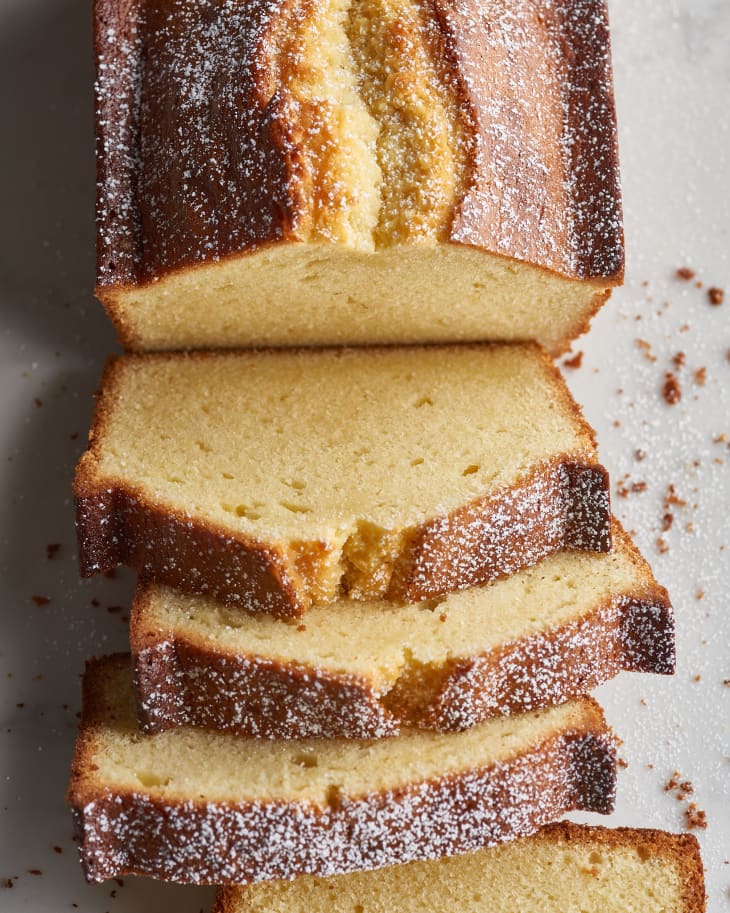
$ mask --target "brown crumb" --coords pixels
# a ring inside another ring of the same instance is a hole
[[[707,371],[706,367],[700,367],[695,370],[694,375],[694,379],[698,386],[703,386],[706,384],[707,375]]]
[[[38,408],[42,407],[43,403],[41,399],[37,398],[34,399],[34,404],[36,408]]]
[[[693,802],[685,810],[685,816],[688,829],[707,829],[707,824],[706,813]]]
[[[665,532],[669,530],[672,526],[674,520],[674,516],[670,511],[664,514],[662,521],[662,531]]]
[[[31,597],[32,601],[37,605],[35,606],[41,607],[47,605],[51,601],[49,597],[44,596],[40,595],[32,595]]]
[[[675,368],[679,369],[684,366],[686,359],[685,352],[679,351],[672,357],[672,362]]]
[[[647,483],[644,481],[628,482],[628,476],[618,480],[616,487],[617,493],[620,497],[625,498],[630,494],[635,494],[643,492],[647,489]]]
[[[14,882],[12,878],[5,878],[2,882],[2,886],[5,888],[13,888],[14,886]]]
[[[681,399],[682,392],[677,376],[671,372],[665,373],[665,381],[662,389],[662,393],[665,401],[670,405],[676,405]]]
[[[723,685],[726,687],[730,687],[730,679],[724,679],[723,681]]]
[[[707,292],[709,303],[714,306],[718,306],[722,304],[724,300],[724,289],[717,287],[710,287]]]
[[[688,267],[684,266],[676,269],[675,274],[676,278],[685,281],[690,281],[695,278],[696,272],[692,269]]]
[[[663,537],[659,537],[656,543],[659,554],[666,554],[669,550],[669,545]]]
[[[306,625],[302,623],[301,623],[297,625],[296,630],[299,632],[303,632],[307,630]]]
[[[107,612],[111,614],[117,614],[123,611],[123,606],[119,605],[111,605],[107,607]]]
[[[58,854],[62,854],[63,852],[63,848],[57,845],[54,845],[53,848],[54,852]]]
[[[693,681],[696,682],[700,682],[701,680],[701,676],[700,674],[696,674],[693,678]]]
[[[627,761],[624,758],[621,757],[617,758],[617,766],[622,769],[626,769],[629,765]]]
[[[62,547],[60,543],[50,543],[52,544],[47,544],[46,549],[47,559],[52,560],[56,557],[61,548]]]
[[[679,787],[681,775],[679,771],[675,771],[673,774],[664,786],[664,791],[669,792]]]
[[[91,605],[96,608],[100,606],[101,604],[100,600],[96,598],[92,598],[90,602]]]
[[[41,869],[27,869],[28,873],[36,876],[40,876],[43,874]]]
[[[576,354],[569,358],[564,359],[563,364],[564,367],[572,369],[579,369],[582,365],[584,355],[584,351],[578,351]]]
[[[664,509],[666,510],[673,505],[681,507],[685,507],[687,505],[687,501],[678,496],[674,484],[670,483],[667,487],[667,492],[665,495],[663,503]]]
[[[698,589],[695,595],[695,597],[697,601],[701,601],[704,597],[706,592],[702,589]]]
[[[634,453],[634,457],[637,462],[641,462],[646,458],[647,454],[643,449],[637,448]]]
[[[643,339],[637,338],[636,341],[636,346],[643,351],[645,358],[652,363],[657,361],[657,357],[653,354],[651,344],[647,341]]]
[[[79,433],[77,432],[75,432],[70,435],[71,440],[75,440],[78,439],[79,435]]]
[[[728,437],[727,433],[722,433],[713,437],[713,443],[718,444],[722,444],[728,442]]]

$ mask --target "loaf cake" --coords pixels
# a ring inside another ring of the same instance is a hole
[[[185,724],[271,738],[373,738],[397,734],[402,726],[459,731],[493,716],[537,709],[587,692],[622,670],[667,673],[674,672],[673,615],[666,591],[658,585],[627,534],[614,521],[612,553],[558,552],[534,567],[495,582],[422,603],[404,605],[346,600],[310,610],[301,625],[229,608],[215,601],[152,584],[139,585],[129,621],[140,721],[145,731],[160,731]]]
[[[79,463],[75,482],[81,571],[87,575],[127,563],[149,579],[245,608],[287,617],[347,595],[352,599],[423,600],[512,573],[563,547],[600,551],[610,549],[610,515],[607,473],[597,462],[595,439],[552,362],[536,345],[518,345],[131,355],[110,360],[104,375],[88,450]]]
[[[545,827],[532,836],[507,844],[452,858],[414,862],[375,873],[364,872],[325,878],[308,876],[292,881],[220,889],[212,913],[396,913],[455,913],[662,913],[702,913],[705,909],[704,874],[697,841],[693,836],[645,829],[586,827],[563,822]]]
[[[84,871],[91,882],[132,873],[185,883],[237,884],[306,874],[329,875],[469,851],[525,835],[574,808],[610,813],[615,789],[615,744],[598,705],[588,698],[536,713],[492,720],[465,732],[445,734],[410,729],[397,738],[368,741],[338,740],[268,741],[188,728],[147,736],[137,730],[129,655],[119,655],[91,662],[84,680],[84,704],[69,790]]]
[[[126,346],[138,350],[227,347],[537,340],[555,353],[586,328],[591,317],[623,275],[623,238],[606,0],[464,0],[456,5],[442,0],[227,0],[95,0],[98,195],[98,293]]]

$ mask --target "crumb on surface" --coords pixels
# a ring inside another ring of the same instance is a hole
[[[574,355],[568,358],[564,359],[563,366],[570,369],[577,369],[581,367],[583,362],[584,352],[581,350]]]
[[[685,810],[685,814],[686,824],[688,829],[707,829],[707,820],[705,811],[698,807],[697,803],[692,802]]]
[[[32,595],[31,598],[34,603],[39,607],[45,606],[52,600],[48,597],[41,595]]]
[[[664,399],[668,405],[676,405],[681,399],[682,392],[678,378],[673,372],[666,372],[665,377],[665,381],[662,390],[662,394]]]
[[[685,281],[690,281],[696,277],[696,273],[691,267],[683,266],[676,269],[675,274],[676,278]]]
[[[722,304],[724,300],[724,289],[717,287],[710,287],[707,292],[709,303],[714,306],[718,306]]]

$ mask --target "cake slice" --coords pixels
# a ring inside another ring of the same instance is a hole
[[[610,548],[610,517],[607,474],[597,461],[595,439],[554,365],[538,346],[486,346],[143,355],[111,359],[105,372],[87,453],[81,459],[75,479],[81,571],[87,575],[127,563],[148,579],[250,609],[287,617],[342,597],[410,601],[426,599],[519,571],[562,547],[606,551]]]
[[[495,715],[535,709],[586,693],[621,670],[667,673],[674,672],[673,615],[666,591],[656,583],[649,568],[619,524],[614,521],[612,553],[559,552],[510,577],[423,603],[403,605],[346,600],[310,610],[300,625],[227,607],[208,598],[191,596],[152,583],[139,585],[131,614],[131,641],[141,726],[149,732],[186,724],[272,738],[372,738],[397,734],[402,726],[459,731]]]
[[[557,352],[581,331],[624,274],[623,233],[606,1],[536,3],[531,0],[317,0],[295,4],[274,0],[95,0],[98,195],[97,291],[126,346],[141,350],[227,347],[412,343],[535,339]]]
[[[588,827],[563,822],[545,827],[533,835],[505,845],[451,858],[414,862],[373,873],[360,873],[324,878],[309,876],[290,881],[220,889],[212,913],[400,913],[455,913],[588,913],[702,913],[705,909],[704,875],[698,842],[694,836],[646,829]]]
[[[271,741],[187,728],[146,736],[137,730],[129,655],[118,655],[90,663],[84,681],[84,703],[68,798],[73,810],[83,866],[90,882],[130,874],[188,883],[233,884],[310,874],[329,875],[464,852],[527,834],[574,808],[611,812],[615,788],[615,744],[599,706],[589,698],[541,712],[492,720],[462,733],[444,734],[411,729],[396,738],[370,741],[332,740]]]

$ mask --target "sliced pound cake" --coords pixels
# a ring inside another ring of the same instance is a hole
[[[665,590],[658,585],[627,534],[614,521],[612,553],[559,552],[510,577],[425,602],[404,605],[346,600],[310,610],[301,624],[225,607],[216,601],[152,584],[139,586],[131,615],[131,640],[141,724],[149,732],[186,724],[272,738],[328,737],[371,738],[397,734],[402,725],[444,730],[461,730],[494,715],[531,710],[587,692],[621,670],[670,673],[674,670],[673,614]]]
[[[395,738],[370,741],[338,740],[271,741],[187,728],[148,736],[137,730],[129,656],[122,655],[91,662],[84,679],[84,705],[69,791],[84,869],[91,882],[133,873],[178,882],[234,884],[311,874],[330,875],[465,852],[528,834],[573,808],[609,812],[613,806],[615,786],[615,744],[598,705],[588,698],[540,712],[491,720],[465,732],[445,734],[412,729]]]
[[[623,240],[606,0],[536,4],[531,0],[310,0],[305,4],[273,0],[96,0],[98,199],[98,293],[127,347],[149,350],[226,347],[410,343],[534,339],[557,351],[587,327],[589,319],[623,276]]]
[[[414,862],[373,873],[357,873],[327,878],[305,877],[292,881],[220,889],[212,913],[396,913],[524,913],[703,913],[705,906],[703,866],[695,837],[645,829],[586,827],[563,822],[545,827],[533,835],[507,844],[452,858]]]
[[[89,574],[127,563],[149,579],[247,608],[287,617],[342,597],[404,601],[426,599],[512,573],[563,547],[607,552],[610,546],[610,517],[607,474],[597,461],[595,439],[554,365],[538,346],[486,346],[143,355],[112,359],[105,372],[88,450],[79,463],[75,483],[82,574]]]

